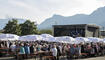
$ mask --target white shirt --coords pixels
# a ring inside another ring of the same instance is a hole
[[[53,56],[57,56],[57,49],[55,48],[53,48],[51,49]]]
[[[10,48],[12,52],[15,52],[16,46],[17,45],[11,45]]]
[[[7,48],[9,48],[9,42],[7,40]]]

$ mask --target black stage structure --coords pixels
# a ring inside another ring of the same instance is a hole
[[[53,25],[53,34],[55,37],[60,36],[65,36],[78,37],[99,37],[100,35],[100,27],[96,25],[88,24],[75,24],[71,25]]]

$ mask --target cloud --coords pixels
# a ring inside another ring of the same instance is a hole
[[[0,9],[1,7],[0,13],[0,17],[2,17],[6,15],[8,15],[19,18],[31,19],[31,21],[38,21],[36,22],[41,23],[43,21],[47,18],[51,17],[53,14],[57,14],[65,16],[71,16],[77,14],[83,13],[84,14],[89,14],[93,12],[95,10],[100,7],[105,6],[105,0],[0,0]]]
[[[105,4],[105,0],[98,0],[96,1],[100,1],[100,2]]]

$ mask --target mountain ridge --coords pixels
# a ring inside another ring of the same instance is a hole
[[[78,14],[71,16],[65,16],[67,17],[55,14],[51,17],[47,19],[39,25],[38,24],[38,28],[39,30],[44,29],[52,29],[52,25],[64,25],[77,24],[95,24],[100,26],[104,26],[105,28],[105,23],[104,25],[105,21],[105,15],[104,10],[105,12],[105,6],[103,7],[101,7],[94,11],[89,15],[83,14]]]

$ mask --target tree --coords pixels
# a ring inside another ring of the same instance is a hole
[[[6,25],[3,30],[5,31],[2,33],[9,33],[19,35],[21,35],[21,29],[20,31],[21,27],[19,25],[17,20],[16,19],[12,19],[11,21],[10,19]]]
[[[0,30],[0,34],[3,33],[4,30]]]
[[[39,34],[51,34],[52,36],[52,30],[41,30],[40,29]]]
[[[22,24],[20,24],[22,32],[21,31],[21,35],[26,35],[33,34],[37,34],[37,25],[33,22],[29,21],[31,20],[27,20]]]

